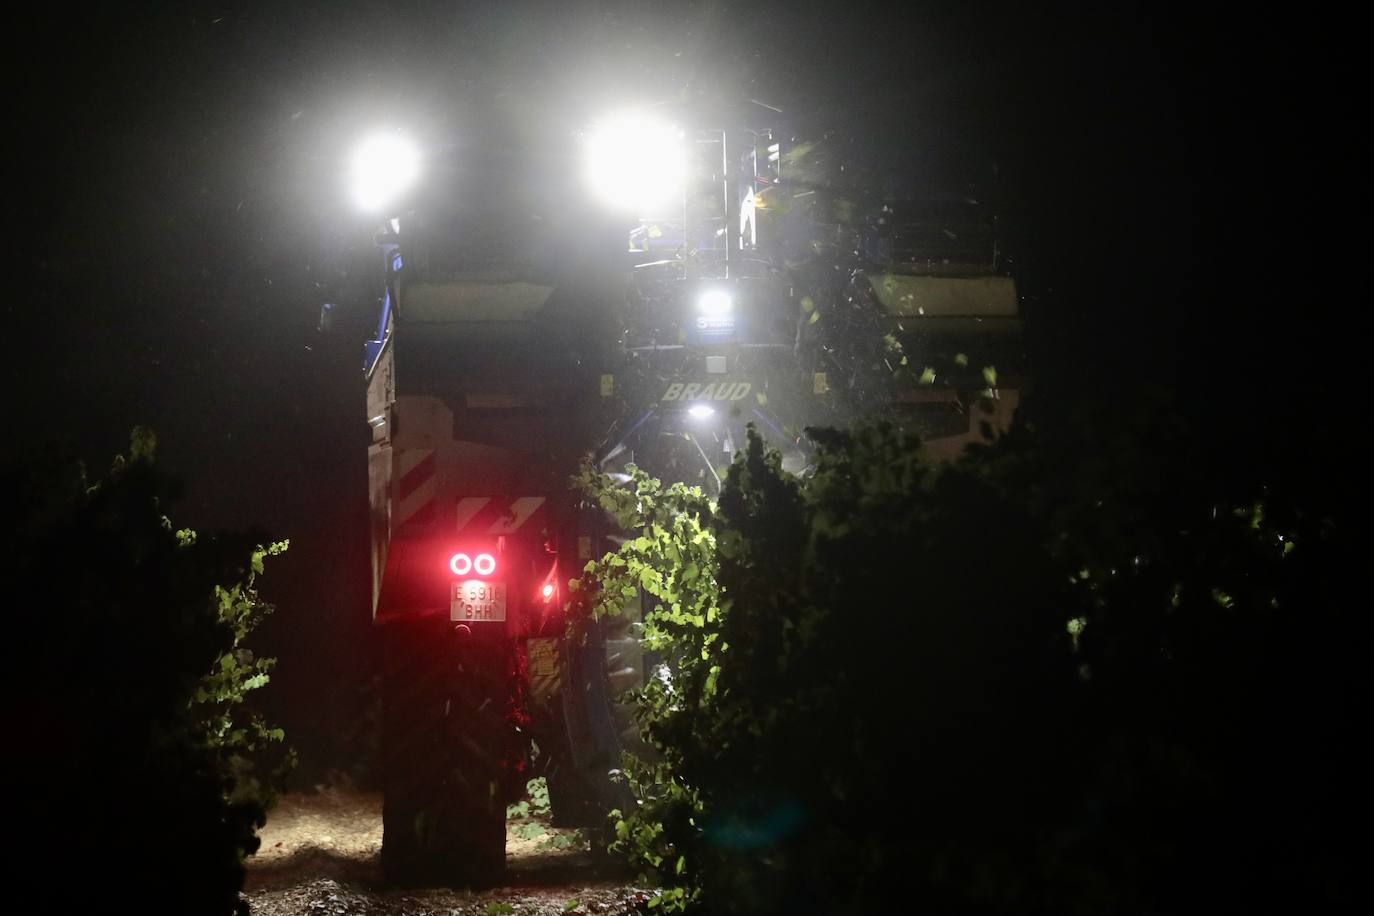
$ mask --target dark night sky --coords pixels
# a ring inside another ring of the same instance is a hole
[[[6,147],[12,288],[7,304],[10,450],[65,437],[100,467],[139,422],[159,431],[161,461],[186,479],[189,491],[174,520],[200,528],[257,525],[294,542],[292,552],[270,570],[266,591],[283,606],[264,637],[283,659],[276,688],[287,722],[305,742],[319,742],[345,715],[337,700],[366,658],[365,454],[360,347],[370,320],[368,228],[341,206],[337,178],[349,137],[385,116],[439,143],[462,145],[473,111],[496,108],[548,129],[555,160],[560,139],[610,102],[671,97],[685,85],[755,96],[785,109],[797,123],[859,129],[898,158],[907,132],[933,119],[992,149],[1002,166],[1024,292],[1034,297],[1031,351],[1049,418],[1087,390],[1127,393],[1145,380],[1165,385],[1195,417],[1234,415],[1211,449],[1224,453],[1258,428],[1268,446],[1329,435],[1333,377],[1353,336],[1333,320],[1355,308],[1345,278],[1360,266],[1349,101],[1353,65],[1341,22],[1272,21],[1190,5],[909,3],[900,8],[861,3],[569,2],[172,4],[130,18],[123,7],[87,15],[31,8],[10,28],[10,122]],[[342,318],[329,335],[315,329],[323,298],[339,300]]]

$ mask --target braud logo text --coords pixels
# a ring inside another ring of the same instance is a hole
[[[662,396],[660,401],[739,401],[746,397],[752,389],[751,383],[722,381],[713,383],[671,383]]]

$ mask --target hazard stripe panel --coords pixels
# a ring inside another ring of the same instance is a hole
[[[396,468],[398,477],[395,522],[397,528],[409,524],[427,524],[433,521],[434,505],[439,488],[436,457],[433,449],[414,449],[399,452],[396,458]]]
[[[497,535],[514,534],[531,526],[545,502],[545,497],[464,497],[456,500],[455,529],[458,533]]]
[[[467,497],[457,500],[456,530],[461,532],[469,528],[470,524],[492,501],[491,497]]]
[[[437,462],[434,450],[430,449],[400,451],[398,460],[399,482],[399,495],[403,499],[436,476]]]
[[[545,502],[544,497],[521,497],[514,500],[510,506],[510,512],[502,517],[488,529],[489,533],[496,534],[511,534],[520,529]]]

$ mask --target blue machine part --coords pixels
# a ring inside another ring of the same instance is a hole
[[[381,354],[388,335],[388,327],[394,310],[393,293],[395,287],[394,278],[402,270],[404,263],[400,250],[399,244],[393,241],[381,243],[387,269],[386,281],[382,299],[382,304],[375,338],[365,342],[364,351],[364,374],[370,376]]]
[[[710,345],[728,343],[738,340],[746,330],[743,316],[736,314],[730,314],[711,316],[698,314],[691,317],[687,323],[687,343],[695,345]]]
[[[388,324],[393,310],[392,301],[392,288],[389,282],[382,297],[382,306],[377,330],[376,337],[365,342],[364,353],[364,371],[367,376],[371,374],[380,356],[386,340]]]

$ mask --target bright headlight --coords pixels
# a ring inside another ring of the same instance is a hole
[[[365,212],[376,213],[395,203],[414,183],[420,173],[420,156],[418,148],[406,138],[393,134],[381,134],[370,138],[357,148],[350,162],[349,177],[350,192],[356,205]]]
[[[712,289],[701,292],[697,300],[697,309],[700,314],[710,317],[720,317],[730,313],[733,306],[732,297],[728,291],[720,289]]]
[[[589,187],[601,202],[610,207],[644,217],[664,214],[655,213],[681,198],[686,169],[684,139],[681,129],[643,114],[625,113],[603,120],[592,127],[585,137],[586,176]]]

